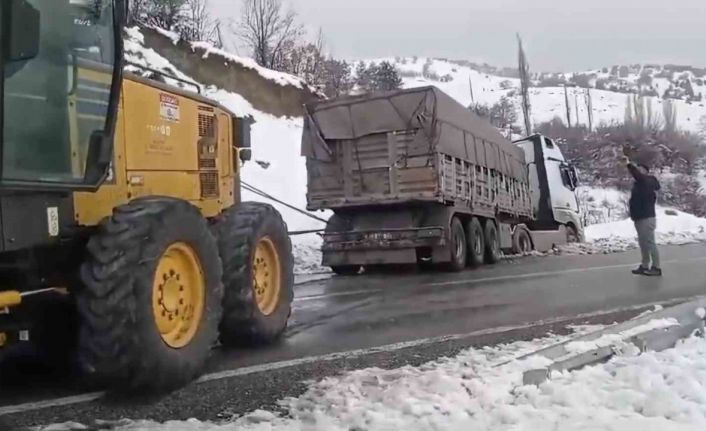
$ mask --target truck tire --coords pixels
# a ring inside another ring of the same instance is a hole
[[[457,217],[453,217],[450,227],[450,242],[449,244],[450,260],[445,266],[447,270],[456,272],[461,271],[466,267],[467,257],[467,250],[466,235],[461,222]]]
[[[501,259],[500,240],[496,224],[494,220],[488,219],[485,223],[484,235],[485,243],[485,252],[484,261],[488,264],[495,264]]]
[[[480,221],[474,216],[467,224],[466,231],[466,235],[468,254],[468,264],[475,267],[482,265],[484,261],[485,247],[484,233]]]
[[[182,387],[199,375],[217,339],[223,291],[221,280],[221,265],[216,242],[199,210],[187,202],[169,198],[154,197],[138,199],[114,209],[113,215],[102,222],[97,232],[88,242],[86,259],[81,268],[82,289],[76,294],[80,321],[78,356],[80,365],[88,375],[121,391],[137,391],[164,392]]]
[[[566,226],[565,224],[566,236],[566,242],[570,244],[571,243],[575,243],[579,242],[579,237],[576,228],[571,224],[567,224]]]
[[[533,248],[531,238],[529,232],[524,228],[518,227],[513,235],[512,251],[516,254],[522,254],[530,252]]]
[[[223,263],[223,282],[225,291],[223,299],[223,318],[220,325],[220,338],[223,344],[239,346],[268,344],[279,338],[285,330],[291,313],[294,279],[292,248],[286,225],[281,216],[272,206],[262,203],[246,202],[225,211],[213,226],[213,231],[217,239],[219,252]]]
[[[342,216],[338,214],[333,214],[329,219],[325,228],[325,233],[337,232],[349,230],[348,221]],[[341,265],[334,265],[330,266],[331,270],[337,275],[342,276],[351,276],[360,274],[361,265],[349,265],[343,264]]]

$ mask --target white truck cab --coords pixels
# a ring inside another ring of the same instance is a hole
[[[531,229],[537,231],[545,231],[554,230],[563,226],[569,242],[584,241],[583,228],[581,221],[580,208],[576,191],[579,181],[577,172],[574,166],[566,161],[558,145],[549,138],[538,134],[513,142],[524,150],[529,177],[530,189],[536,221],[532,223]]]

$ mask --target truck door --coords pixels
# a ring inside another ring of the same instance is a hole
[[[545,166],[546,170],[552,209],[554,214],[554,218],[557,222],[564,223],[569,222],[568,215],[578,213],[579,209],[575,191],[577,185],[576,182],[575,170],[565,161],[564,157],[559,148],[550,138],[542,137]]]

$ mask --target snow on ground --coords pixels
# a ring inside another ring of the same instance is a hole
[[[666,318],[662,319],[653,319],[646,323],[617,333],[605,334],[594,340],[588,341],[571,341],[565,345],[565,350],[571,354],[584,353],[597,348],[620,345],[624,343],[628,339],[636,335],[653,330],[666,328],[679,325],[678,319],[673,318]]]
[[[702,218],[676,210],[657,207],[657,226],[656,235],[657,243],[661,245],[670,244],[679,245],[706,241],[706,218]],[[637,242],[634,224],[630,219],[589,226],[585,230],[587,241],[595,245],[608,247],[613,251],[623,250],[637,246]]]
[[[124,420],[114,424],[116,431],[142,431],[329,430],[333,431],[354,430],[611,430],[659,431],[706,429],[706,339],[695,337],[685,340],[670,350],[640,354],[633,352],[617,357],[606,363],[570,372],[554,372],[550,380],[538,386],[522,386],[522,371],[546,365],[546,359],[532,356],[522,360],[513,359],[562,341],[566,337],[551,336],[543,339],[464,351],[454,358],[445,358],[416,367],[408,366],[392,370],[368,369],[354,371],[313,383],[302,396],[281,400],[276,411],[258,410],[225,422],[213,423],[194,420],[160,423]],[[78,424],[65,424],[37,430],[70,430],[87,429]]]

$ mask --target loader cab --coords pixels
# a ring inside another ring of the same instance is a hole
[[[558,224],[573,224],[580,237],[582,229],[579,206],[576,191],[579,181],[578,174],[574,166],[566,161],[558,145],[551,139],[540,134],[536,134],[514,143],[524,150],[529,177],[530,189],[536,220],[537,228],[546,229],[552,228]]]
[[[1,190],[94,190],[106,176],[112,153],[112,140],[121,84],[122,54],[121,32],[124,0],[4,0],[0,8],[1,67],[2,71],[0,120],[1,140],[0,186]]]

